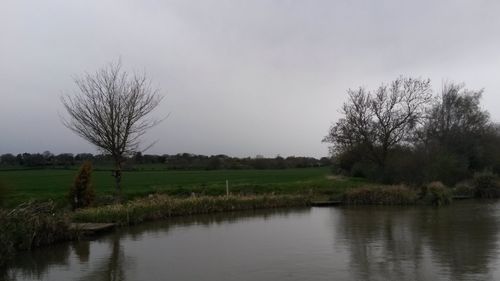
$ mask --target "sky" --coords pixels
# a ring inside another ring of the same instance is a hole
[[[331,124],[340,117],[339,109],[346,99],[346,91],[350,88],[366,87],[372,89],[401,75],[431,79],[437,94],[445,81],[463,82],[471,89],[484,89],[483,104],[496,122],[500,120],[500,2],[475,0],[410,1],[398,0],[381,1],[365,0],[320,1],[278,0],[210,0],[188,1],[151,0],[131,1],[124,0],[44,1],[1,0],[0,17],[0,153],[42,152],[48,150],[54,153],[98,152],[95,148],[63,126],[60,118],[66,116],[60,100],[61,95],[78,93],[74,80],[86,72],[93,72],[110,62],[120,60],[127,71],[145,72],[165,98],[152,116],[170,116],[144,136],[144,143],[157,142],[145,153],[172,154],[187,152],[206,155],[221,154],[243,157],[261,155],[269,157],[294,155],[320,157],[328,155],[328,145],[321,142]]]

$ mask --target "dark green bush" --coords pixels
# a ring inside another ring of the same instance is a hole
[[[416,203],[417,196],[416,192],[409,188],[405,186],[384,186],[380,187],[364,187],[360,188],[352,189],[346,192],[343,197],[343,203],[350,205],[410,205]]]
[[[95,192],[91,183],[92,165],[90,161],[85,161],[80,168],[68,195],[68,198],[73,210],[90,206],[93,202],[95,198]]]
[[[484,172],[474,174],[474,181],[475,193],[477,197],[482,198],[496,198],[500,197],[500,186],[498,182],[498,176],[491,172],[486,171]]]
[[[450,189],[446,187],[443,183],[439,182],[432,182],[426,186],[422,187],[421,199],[424,203],[435,206],[446,205],[450,204],[452,200],[452,193]]]

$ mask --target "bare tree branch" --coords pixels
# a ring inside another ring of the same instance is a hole
[[[361,88],[357,90],[348,90],[349,99],[342,107],[343,118],[337,121],[330,129],[329,133],[322,141],[332,143],[335,150],[349,149],[355,146],[362,147],[367,151],[369,159],[384,167],[389,150],[393,147],[409,140],[424,117],[427,106],[432,100],[432,95],[430,87],[430,80],[425,80],[400,77],[388,85],[382,85],[373,93]]]
[[[131,76],[121,68],[121,62],[111,63],[92,74],[87,73],[83,76],[75,79],[79,92],[74,95],[61,96],[62,103],[69,115],[69,120],[63,118],[63,124],[68,128],[106,153],[110,154],[114,158],[116,169],[115,173],[117,189],[121,193],[120,183],[121,167],[126,156],[140,150],[141,137],[151,128],[163,120],[148,117],[153,110],[157,108],[163,97],[159,94],[159,90],[152,88],[150,80],[144,75],[135,74]]]

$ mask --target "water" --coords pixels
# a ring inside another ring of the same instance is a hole
[[[13,280],[263,280],[500,280],[499,232],[500,228],[500,202],[455,202],[452,206],[440,208],[420,207],[377,207],[319,208],[231,213],[180,218],[122,229],[91,241],[61,244],[19,254],[10,269],[0,274],[0,279]]]

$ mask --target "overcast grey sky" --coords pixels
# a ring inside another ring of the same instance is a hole
[[[60,122],[59,114],[64,114],[59,98],[61,94],[76,91],[72,78],[86,71],[91,72],[120,56],[125,69],[145,71],[166,97],[155,114],[161,116],[171,112],[170,117],[146,135],[146,141],[159,140],[149,153],[175,153],[226,154],[235,156],[276,155],[327,156],[327,145],[320,142],[331,124],[339,117],[338,109],[346,98],[346,89],[361,86],[371,88],[402,75],[432,78],[434,89],[439,90],[444,80],[465,82],[469,88],[485,88],[484,105],[491,113],[494,120],[500,120],[500,1],[460,0],[440,1],[372,1],[307,1],[265,0],[176,1],[156,0],[126,1],[122,0],[42,1],[1,0],[0,12],[0,153],[43,152],[97,152],[94,148],[64,127]]]

